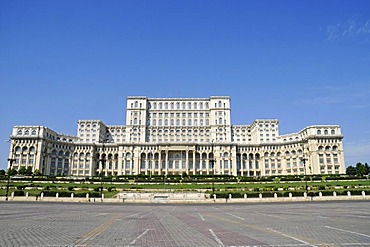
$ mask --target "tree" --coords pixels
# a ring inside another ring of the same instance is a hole
[[[354,176],[358,173],[357,172],[356,168],[352,166],[348,166],[346,170],[346,174],[350,176]]]
[[[365,165],[365,175],[369,175],[370,173],[370,165],[369,167],[368,163],[365,163],[364,167]]]
[[[368,164],[367,163],[363,164],[360,162],[358,162],[355,167],[353,166],[349,166],[347,167],[346,172],[347,175],[356,176],[356,175],[359,176],[369,175],[370,171],[370,168]]]
[[[0,176],[4,176],[6,174],[5,170],[1,169],[0,172]]]
[[[41,176],[42,175],[40,171],[38,169],[35,169],[34,173],[33,171],[33,175],[37,176]]]
[[[23,166],[19,168],[21,169],[18,170],[18,174],[21,175],[25,175],[26,173],[26,167]]]
[[[356,165],[357,175],[361,176],[365,175],[366,170],[364,165],[362,163],[358,162]]]
[[[9,176],[13,176],[18,174],[18,171],[17,170],[13,168],[13,169],[8,170],[10,169],[8,169],[7,173]]]
[[[29,165],[26,169],[25,175],[27,176],[31,176],[33,174],[32,169],[31,165],[30,167]]]

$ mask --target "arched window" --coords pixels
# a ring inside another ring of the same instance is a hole
[[[25,133],[25,135],[29,135],[29,130],[26,130]]]
[[[36,130],[32,130],[32,134],[31,132],[32,135],[36,135]]]
[[[168,109],[168,102],[165,102],[165,109]]]
[[[160,119],[159,122],[159,126],[162,126],[162,119]]]
[[[171,102],[171,107],[172,111],[174,108],[174,104],[175,103]]]
[[[227,158],[228,157],[228,153],[226,151],[224,154],[224,158]]]
[[[35,152],[35,147],[31,146],[30,148],[30,152]]]
[[[155,101],[153,104],[153,109],[156,109],[157,107],[157,103]]]
[[[159,109],[162,109],[162,105],[163,105],[161,101],[159,104]]]
[[[135,101],[135,108],[139,107],[138,106],[138,101]]]
[[[63,156],[63,151],[59,151],[58,155],[61,156]]]
[[[219,118],[219,124],[222,124],[222,118]]]
[[[335,151],[337,151],[338,146],[337,148],[337,146],[333,146],[332,150]]]
[[[168,126],[168,120],[166,118],[165,121],[164,125],[167,126]]]
[[[202,109],[203,109],[203,105],[202,101],[199,105],[199,108]]]
[[[317,135],[321,135],[321,130],[317,130]]]
[[[334,135],[335,135],[335,130],[333,130],[335,129],[331,130],[331,134]]]
[[[18,130],[17,135],[22,135],[22,130]]]
[[[185,110],[186,109],[186,105],[184,101],[182,104],[182,109]]]
[[[191,108],[191,104],[192,103],[188,102],[188,107],[189,111]]]
[[[323,150],[323,146],[319,146],[318,149],[318,151],[322,151]]]
[[[197,109],[197,103],[195,101],[193,104],[193,109]]]
[[[156,119],[153,120],[153,125],[156,126]]]
[[[137,125],[138,123],[138,119],[136,118],[134,118],[134,125]]]
[[[186,119],[183,119],[182,121],[182,125],[185,126],[186,124]]]
[[[180,107],[180,103],[178,101],[176,104],[176,109],[178,109],[179,111]]]
[[[324,134],[327,135],[328,134],[328,130],[324,130]]]
[[[205,108],[208,109],[209,107],[208,101],[206,104],[205,102]]]

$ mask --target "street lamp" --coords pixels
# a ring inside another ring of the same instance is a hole
[[[101,201],[103,201],[103,171],[105,164],[105,158],[106,157],[102,156],[105,157],[99,160],[101,163],[101,170],[100,174],[101,176],[101,180],[100,193]]]
[[[212,165],[212,193],[214,196],[214,175],[215,171],[214,166],[215,159],[214,158],[215,156],[213,151],[214,149],[213,139],[212,141],[211,149],[212,159],[211,157],[210,161]]]
[[[168,175],[164,174],[163,174],[163,181],[164,191],[165,193],[165,189],[166,177]]]
[[[307,196],[308,194],[308,185],[307,176],[306,165],[306,161],[308,161],[308,158],[305,157],[305,147],[303,142],[302,144],[302,156],[301,160],[303,163],[304,168],[304,172],[305,188]]]
[[[304,168],[304,172],[305,186],[306,192],[308,195],[308,184],[306,174],[306,161],[308,161],[308,159],[303,157],[301,159],[302,163],[303,161]]]
[[[8,177],[6,189],[6,201],[8,201],[9,188],[10,184],[10,173],[12,169],[12,165],[15,160],[15,159],[8,158],[8,162],[10,162],[10,165],[8,171]]]

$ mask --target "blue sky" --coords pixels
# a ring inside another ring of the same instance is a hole
[[[99,119],[108,124],[125,124],[125,101],[127,96],[143,95],[150,97],[207,97],[215,95],[231,95],[233,124],[250,124],[256,118],[276,118],[280,120],[280,134],[297,132],[309,125],[320,124],[341,124],[344,139],[346,166],[370,160],[370,1],[221,1],[213,0],[205,1],[136,1],[132,0],[106,1],[0,1],[0,83],[1,87],[0,168],[5,169],[9,151],[8,141],[13,125],[44,125],[60,133],[76,135],[77,119]]]

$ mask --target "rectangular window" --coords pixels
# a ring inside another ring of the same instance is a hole
[[[224,160],[224,169],[229,169],[229,167],[228,160]]]
[[[291,161],[288,157],[287,162],[287,168],[291,168]]]
[[[265,159],[265,168],[269,168],[269,160],[267,159]]]
[[[331,159],[330,154],[326,154],[326,160],[327,164],[330,164],[331,163]]]
[[[319,163],[322,164],[324,163],[324,159],[323,154],[319,154]]]
[[[33,164],[34,162],[34,155],[32,154],[30,154],[29,159],[29,164]]]
[[[333,154],[333,158],[334,164],[338,164],[338,155],[337,154]]]

